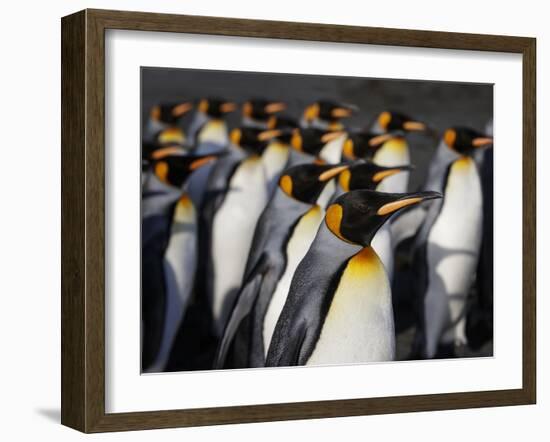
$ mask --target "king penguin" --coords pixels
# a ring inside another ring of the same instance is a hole
[[[231,133],[232,144],[243,151],[241,159],[236,161],[232,167],[226,169],[225,183],[217,183],[219,176],[215,168],[211,176],[215,182],[208,180],[207,193],[221,184],[218,194],[209,197],[204,212],[211,220],[208,240],[200,246],[205,248],[205,272],[201,275],[205,292],[211,306],[214,323],[214,330],[217,336],[221,336],[236,294],[240,287],[256,223],[268,200],[267,188],[265,184],[265,174],[261,158],[268,141],[261,137],[262,129],[246,128],[236,128]]]
[[[216,158],[212,156],[199,156],[180,152],[157,157],[152,164],[153,174],[143,195],[142,210],[142,308],[143,336],[142,367],[145,372],[163,371],[167,362],[172,343],[191,291],[189,283],[193,281],[196,259],[196,219],[194,207],[184,190],[184,185],[191,173]]]
[[[156,105],[151,108],[149,115],[142,132],[142,143],[145,145],[154,143],[159,133],[171,128],[172,133],[185,138],[185,135],[182,130],[181,125],[181,121],[184,116],[193,109],[193,103],[185,101],[178,103],[165,103]]]
[[[233,111],[237,110],[237,104],[220,98],[203,98],[199,100],[191,123],[187,129],[187,136],[189,139],[189,144],[195,146],[198,150],[202,144],[207,144],[211,143],[217,145],[226,146],[229,142],[227,125],[225,121],[226,115]],[[197,153],[204,153],[200,151]]]
[[[292,280],[288,296],[277,323],[267,355],[266,366],[312,365],[358,363],[393,360],[395,355],[395,339],[390,284],[383,265],[370,244],[376,232],[387,220],[391,214],[404,207],[441,196],[434,192],[402,194],[390,194],[367,190],[354,190],[341,195],[327,209],[325,220],[308,252],[299,265]]]
[[[376,164],[388,167],[410,164],[410,150],[405,136],[409,132],[427,131],[427,127],[425,123],[417,121],[401,113],[385,111],[379,114],[371,129],[374,133],[392,133],[400,135],[391,138],[378,148],[372,159]],[[374,249],[384,264],[391,282],[393,280],[394,260],[394,242],[392,234],[390,221],[380,228],[372,243]],[[410,173],[402,173],[383,181],[377,190],[381,192],[402,193],[408,190],[409,177]]]
[[[269,140],[268,144],[262,155],[262,160],[265,173],[265,180],[268,194],[270,197],[273,195],[282,171],[288,166],[291,159],[290,151],[291,145],[292,131],[297,128],[297,123],[290,118],[277,116],[271,125],[272,129],[264,131],[260,136],[263,140]]]
[[[275,115],[285,110],[287,106],[284,102],[278,101],[272,101],[260,98],[254,98],[244,102],[242,106],[242,120],[241,125],[244,127],[250,127],[262,129],[273,129],[276,121]]]
[[[446,146],[458,154],[458,158],[451,163],[439,185],[444,196],[443,200],[429,208],[426,218],[415,240],[413,262],[413,273],[416,279],[415,286],[418,305],[418,325],[413,352],[415,357],[433,358],[437,356],[451,356],[455,354],[455,348],[466,344],[465,325],[465,313],[466,299],[474,280],[482,239],[483,201],[480,177],[477,165],[472,157],[476,150],[491,145],[493,139],[468,128],[457,127],[445,130],[444,139]]]
[[[309,127],[332,130],[340,130],[345,128],[340,120],[350,117],[359,110],[355,105],[341,103],[330,100],[319,100],[307,106],[304,111],[301,122],[301,126],[305,128]]]
[[[286,169],[279,183],[282,193],[276,196],[272,205],[262,215],[264,222],[258,224],[252,246],[260,249],[257,263],[246,275],[219,348],[216,364],[217,368],[228,367],[258,367],[263,366],[265,359],[264,321],[268,307],[273,296],[278,293],[284,296],[296,265],[307,251],[323,218],[327,198],[322,196],[326,184],[347,166],[311,164],[301,164]]]
[[[311,127],[309,128],[299,128],[294,130],[291,139],[291,146],[295,149],[318,158],[318,159],[330,164],[336,164],[340,162],[342,158],[342,153],[344,144],[348,134],[343,130],[322,129]]]

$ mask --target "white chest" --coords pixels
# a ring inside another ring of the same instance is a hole
[[[365,248],[353,257],[348,263],[343,273],[324,321],[318,341],[306,365],[357,363],[394,360],[395,352],[395,341],[393,315],[390,286],[382,264],[371,247]]]
[[[204,126],[200,131],[198,135],[198,143],[213,143],[222,145],[226,145],[228,142],[228,133],[227,126],[225,122],[226,121],[214,119],[207,122]]]
[[[405,140],[400,138],[387,141],[376,153],[373,158],[373,162],[381,166],[390,167],[408,165],[410,164],[410,156],[408,146]],[[407,191],[409,176],[409,172],[401,172],[392,176],[385,178],[377,187],[377,191],[395,193],[401,193]]]
[[[263,330],[264,350],[265,354],[267,354],[274,330],[279,317],[287,298],[293,276],[299,264],[309,249],[314,239],[324,215],[324,210],[316,205],[304,214],[296,226],[290,239],[287,244],[286,253],[286,267],[284,272],[276,287],[269,304],[264,320]]]
[[[324,146],[318,156],[329,164],[338,164],[341,160],[342,152],[344,143],[346,139],[346,135],[342,133],[342,135],[333,140],[330,141]]]
[[[454,162],[451,166],[445,189],[443,205],[428,238],[428,263],[435,271],[444,284],[448,294],[462,294],[467,289],[473,276],[478,257],[481,240],[482,224],[482,193],[480,180],[475,162],[470,158],[464,157]]]
[[[253,157],[244,161],[237,169],[232,177],[227,194],[222,205],[215,216],[213,224],[212,253],[215,272],[213,309],[215,318],[219,318],[222,312],[226,294],[240,286],[255,228],[258,219],[267,201],[268,196],[265,184],[265,177],[261,159],[257,157]]]
[[[287,163],[289,156],[289,147],[283,144],[274,142],[268,145],[262,156],[262,160],[265,173],[266,182],[269,183],[273,180],[278,178],[279,174],[284,168]]]

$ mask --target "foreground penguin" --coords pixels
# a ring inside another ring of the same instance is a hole
[[[263,223],[257,226],[253,246],[260,249],[257,264],[247,273],[229,322],[220,345],[216,364],[217,368],[230,367],[235,368],[264,366],[265,355],[278,314],[272,311],[265,316],[272,302],[277,305],[283,304],[294,270],[307,251],[323,218],[327,197],[323,195],[323,190],[329,181],[348,166],[338,166],[314,164],[303,164],[286,169],[280,180],[281,193],[276,196],[274,202],[262,216]],[[271,322],[266,329],[265,321]],[[231,355],[225,360],[231,350]]]
[[[196,240],[196,219],[195,210],[189,198],[184,191],[185,182],[193,172],[209,162],[215,160],[215,156],[196,156],[181,152],[177,154],[167,155],[154,160],[152,165],[153,173],[143,193],[142,250],[142,311],[143,333],[142,369],[147,372],[163,371],[167,362],[174,338],[189,298],[197,259]]]
[[[493,139],[470,129],[464,128],[452,128],[445,131],[444,139],[447,147],[459,155],[449,166],[447,172],[440,184],[444,199],[430,208],[414,243],[413,273],[416,278],[416,289],[419,306],[418,312],[419,320],[414,352],[417,357],[454,356],[455,347],[466,344],[465,325],[465,315],[466,299],[474,280],[482,238],[483,202],[481,182],[478,168],[472,156],[476,151],[491,144]]]
[[[327,210],[325,220],[308,252],[295,272],[287,299],[276,326],[266,360],[266,366],[281,366],[356,363],[393,360],[395,353],[395,339],[390,285],[383,265],[370,245],[375,233],[391,215],[401,208],[441,196],[433,192],[402,194],[388,194],[367,190],[355,190],[338,197]]]

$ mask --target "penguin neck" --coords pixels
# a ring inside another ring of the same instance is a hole
[[[373,162],[380,166],[390,167],[410,165],[410,158],[409,149],[405,138],[396,138],[388,141],[380,148],[377,151],[373,158]],[[377,186],[376,190],[380,192],[401,193],[406,192],[408,187],[409,172],[403,172],[386,178]]]
[[[198,137],[198,143],[213,143],[217,144],[224,145],[228,143],[228,139],[227,126],[223,119],[216,119],[210,118],[202,127],[199,132]]]
[[[333,198],[336,191],[336,184],[332,178],[325,186],[319,195],[315,203],[315,205],[319,206],[324,210]]]
[[[410,156],[407,141],[402,136],[397,138],[394,138],[387,141],[378,149],[373,157],[373,161],[378,165],[382,166],[391,167],[410,164]]]
[[[382,262],[371,245],[365,246],[349,259],[346,269],[350,276],[359,279],[363,279],[368,278],[373,275],[387,279],[387,275]]]
[[[329,164],[336,164],[341,161],[343,146],[346,138],[344,134],[335,139],[330,141],[324,145],[320,152],[318,156]]]

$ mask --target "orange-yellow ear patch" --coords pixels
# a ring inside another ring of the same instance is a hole
[[[242,137],[242,133],[240,129],[233,129],[230,134],[230,139],[232,143],[238,146],[240,143]]]
[[[306,121],[312,121],[318,117],[320,112],[320,109],[319,104],[315,103],[307,107],[304,113],[304,117]]]
[[[340,186],[344,191],[348,192],[350,189],[351,171],[348,169],[342,172],[339,177],[339,182]]]
[[[164,161],[159,161],[161,162],[156,163],[154,171],[159,180],[165,183],[167,183],[167,177],[169,169],[169,168],[168,164]]]
[[[342,240],[348,242],[342,235],[340,230],[343,214],[343,207],[338,204],[333,204],[327,208],[325,218],[327,226],[332,233]]]
[[[287,195],[292,197],[292,193],[293,187],[292,178],[288,175],[283,175],[280,180],[279,184],[281,188]]]
[[[447,129],[444,134],[444,140],[448,147],[452,149],[456,140],[457,135],[455,130],[453,129]]]
[[[343,153],[346,157],[351,159],[355,159],[354,148],[354,144],[353,140],[348,138],[345,142],[343,148]]]
[[[160,106],[156,105],[151,109],[150,116],[152,120],[158,121],[160,120],[161,112]]]
[[[390,112],[385,111],[381,113],[378,118],[378,122],[381,128],[385,130],[386,130],[390,122],[392,117]]]
[[[378,209],[377,214],[381,216],[390,214],[404,207],[421,202],[423,198],[419,197],[412,197],[414,198],[409,198],[401,200],[391,202],[384,205]]]
[[[253,107],[251,103],[247,101],[243,104],[242,111],[243,115],[247,117],[251,117],[252,115]]]
[[[198,110],[203,113],[205,113],[207,112],[209,107],[209,103],[208,100],[204,99],[201,99],[199,103]]]
[[[293,148],[299,151],[302,151],[303,147],[302,142],[302,137],[299,130],[297,129],[293,131],[291,139],[291,144]]]

